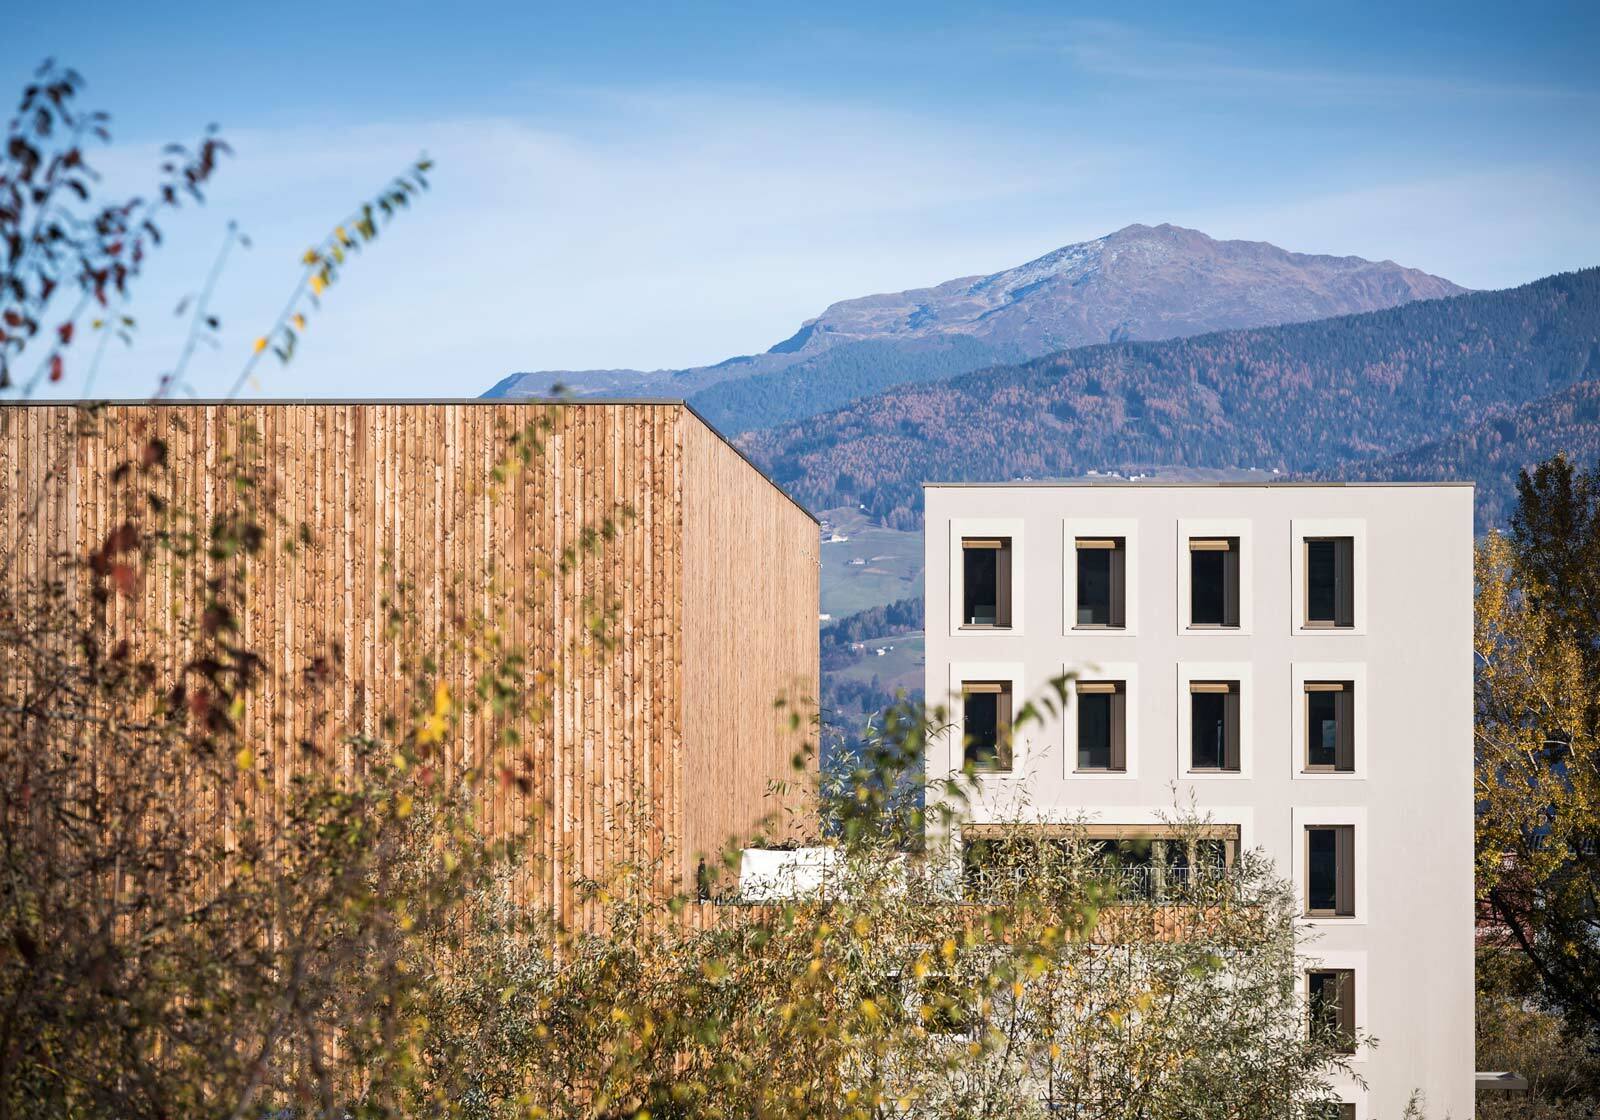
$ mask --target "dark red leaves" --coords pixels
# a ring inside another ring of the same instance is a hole
[[[137,589],[137,578],[136,573],[132,565],[125,563],[118,563],[113,565],[110,575],[113,583],[122,594],[129,597],[133,596]]]
[[[60,324],[57,331],[60,341],[63,345],[67,345],[71,343],[74,332],[74,323],[71,321],[67,321]]]
[[[49,380],[53,382],[58,382],[62,380],[64,373],[64,368],[62,356],[57,354],[52,356],[49,369]]]
[[[110,576],[123,593],[131,594],[133,586],[133,571],[130,565],[116,563],[118,556],[138,549],[141,539],[137,528],[130,522],[125,522],[108,535],[100,548],[89,556],[91,568],[97,575]],[[117,568],[127,568],[126,574],[118,573]]]

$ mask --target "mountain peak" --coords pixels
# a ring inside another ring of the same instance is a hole
[[[814,321],[806,345],[833,345],[850,338],[919,338],[955,334],[1017,342],[1036,353],[1120,337],[1152,340],[1223,328],[1261,326],[1382,308],[1415,299],[1456,295],[1465,289],[1426,273],[1353,257],[1316,256],[1291,252],[1265,242],[1217,241],[1203,232],[1166,223],[1154,227],[1136,223],[1094,240],[1066,245],[1024,264],[992,274],[951,281],[932,287],[835,303]]]
[[[556,378],[583,393],[675,395],[691,399],[714,423],[733,431],[812,414],[896,382],[933,379],[1088,344],[1130,340],[1159,340],[1220,330],[1266,326],[1388,308],[1414,300],[1454,295],[1464,291],[1449,281],[1387,262],[1290,252],[1265,242],[1215,240],[1202,232],[1168,223],[1152,226],[1135,223],[1095,239],[1069,244],[1012,268],[902,292],[877,294],[836,302],[764,353],[728,359],[716,365],[672,372],[596,371],[515,375],[494,387],[497,395],[543,394]]]

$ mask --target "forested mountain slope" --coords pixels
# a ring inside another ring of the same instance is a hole
[[[858,502],[886,524],[910,528],[919,522],[921,481],[1063,477],[1093,469],[1130,471],[1153,465],[1274,468],[1286,472],[1333,472],[1380,459],[1478,425],[1600,375],[1600,269],[1585,269],[1503,291],[1474,293],[1308,323],[1215,333],[1184,339],[1091,346],[935,383],[898,386],[804,421],[746,434],[740,444],[813,509]],[[1455,465],[1463,476],[1487,480],[1506,467],[1492,457],[1473,454]],[[1476,445],[1462,436],[1461,455]]]
[[[1479,531],[1505,525],[1516,503],[1516,479],[1521,469],[1562,450],[1581,465],[1600,461],[1600,380],[1585,380],[1551,395],[1543,397],[1446,436],[1393,455],[1353,465],[1339,472],[1337,477],[1383,481],[1469,479],[1478,482],[1477,517]]]

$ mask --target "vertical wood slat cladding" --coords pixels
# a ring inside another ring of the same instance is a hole
[[[781,730],[773,699],[817,696],[818,535],[816,524],[681,404],[556,405],[546,453],[495,493],[490,474],[509,437],[550,408],[536,403],[298,403],[108,405],[89,438],[74,434],[81,413],[68,405],[0,408],[0,560],[15,583],[39,578],[60,551],[85,556],[118,523],[108,473],[156,435],[169,446],[169,500],[207,522],[233,500],[227,457],[256,455],[277,481],[279,522],[251,577],[243,635],[252,648],[269,652],[268,681],[247,707],[244,722],[272,776],[257,799],[263,816],[282,812],[295,768],[318,764],[348,771],[354,760],[342,737],[377,733],[382,712],[406,712],[415,698],[400,669],[405,652],[446,648],[464,613],[504,610],[506,639],[529,650],[529,674],[547,672],[548,712],[523,732],[531,788],[485,781],[482,810],[486,831],[521,836],[538,857],[518,884],[522,899],[584,919],[569,883],[573,875],[600,876],[623,860],[666,860],[657,887],[693,869],[697,850],[712,850],[771,811],[767,782],[790,777],[789,759],[804,739]],[[132,637],[172,634],[175,609],[196,601],[198,570],[181,587],[151,571],[137,600],[116,602],[112,624]],[[461,720],[456,745],[492,776],[504,765],[495,720],[476,713]],[[617,645],[605,650],[588,641],[586,596],[615,596]],[[386,632],[382,600],[403,583],[419,629],[404,648]],[[632,510],[617,537],[562,571],[562,552],[625,506]],[[314,704],[297,685],[312,660],[338,650],[344,663]],[[458,651],[439,666],[457,696],[466,695],[466,655]],[[286,556],[303,522],[313,546]],[[304,739],[323,747],[320,763],[297,746]],[[248,424],[259,437],[253,450],[240,439]],[[36,522],[22,515],[40,499]]]
[[[686,803],[684,855],[717,851],[731,838],[747,838],[764,815],[775,815],[778,826],[804,795],[805,778],[792,769],[792,759],[805,741],[807,714],[818,696],[820,535],[814,522],[773,487],[754,490],[744,482],[752,469],[732,448],[701,424],[682,425],[682,467],[695,484],[684,487],[680,603],[684,612],[682,673],[684,757],[680,778],[689,791],[720,790],[721,797],[690,797]],[[795,791],[787,798],[768,797],[768,786],[775,779],[790,782]],[[761,542],[756,557],[745,553],[751,542]],[[803,719],[798,731],[790,725],[795,712]],[[792,706],[774,708],[780,697]]]

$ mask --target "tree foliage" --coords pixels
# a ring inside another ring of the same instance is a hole
[[[1582,1033],[1600,1032],[1600,816],[1600,741],[1597,737],[1600,601],[1595,574],[1600,568],[1600,478],[1558,457],[1522,477],[1521,499],[1510,537],[1491,533],[1478,551],[1475,650],[1477,657],[1478,854],[1480,895],[1507,939],[1525,954],[1539,980],[1539,991]]]

